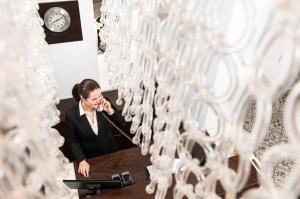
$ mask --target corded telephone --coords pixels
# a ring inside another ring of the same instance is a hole
[[[126,186],[134,184],[134,181],[132,177],[129,172],[130,171],[125,171],[125,172],[114,174],[111,176],[112,180],[120,181],[122,182],[124,186]]]
[[[129,172],[130,171],[125,171],[125,172],[114,174],[111,176],[113,181],[114,180],[121,181],[125,187],[126,186],[129,185],[134,184],[134,180],[133,179]],[[132,142],[132,139],[128,136],[127,136],[125,132],[122,131],[119,127],[115,125],[113,121],[110,120],[103,111],[104,110],[102,106],[101,105],[97,111],[101,113],[104,118],[115,128],[124,136],[129,140]]]

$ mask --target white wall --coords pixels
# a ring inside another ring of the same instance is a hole
[[[49,45],[49,51],[50,59],[54,67],[54,78],[56,79],[58,86],[58,95],[59,99],[63,99],[71,97],[71,92],[72,88],[75,83],[79,83],[82,79],[87,78],[92,78],[99,82],[99,69],[97,59],[96,35],[97,33],[95,27],[94,21],[93,0],[78,0],[80,13],[82,31],[83,37],[83,41],[69,42],[65,43],[53,44]],[[37,0],[38,3],[45,2],[54,2],[53,0]],[[64,0],[55,0],[55,2],[59,1],[66,1]]]

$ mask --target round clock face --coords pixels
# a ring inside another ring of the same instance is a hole
[[[57,32],[62,32],[68,29],[70,25],[71,21],[70,17],[68,13],[65,9],[58,7],[53,7],[49,9],[48,9],[45,14],[44,17],[44,21],[45,25],[50,31]]]

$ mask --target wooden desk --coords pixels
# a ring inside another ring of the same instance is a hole
[[[130,172],[136,184],[122,188],[108,191],[89,198],[95,199],[99,198],[112,199],[152,199],[156,196],[154,194],[150,195],[145,192],[145,187],[150,181],[146,179],[145,172],[145,167],[150,165],[149,155],[145,156],[141,155],[139,146],[134,148],[128,149],[120,151],[110,154],[94,158],[88,160],[91,166],[90,176],[89,178],[85,178],[77,173],[78,165],[74,164],[76,175],[76,179],[111,179],[111,175],[116,173],[120,173],[126,171]],[[241,193],[249,188],[257,186],[256,170],[252,166],[250,175],[247,184]],[[238,156],[234,156],[229,158],[229,167],[235,169],[237,168],[238,162]],[[174,176],[173,179],[173,185],[169,189],[167,194],[166,199],[172,199],[173,188],[175,183]],[[216,192],[221,196],[224,197],[225,193],[220,184],[218,183],[216,188]]]
[[[103,199],[101,198],[110,199],[147,199],[154,198],[154,195],[150,195],[145,192],[145,187],[150,181],[146,179],[145,172],[145,167],[150,164],[149,156],[142,156],[139,147],[135,147],[133,148],[120,151],[110,154],[94,158],[88,160],[91,166],[90,178],[85,178],[77,173],[78,167],[77,163],[74,166],[76,173],[76,179],[111,179],[111,175],[116,173],[120,173],[125,171],[129,171],[135,182],[135,184],[125,187],[118,189],[108,191],[89,198],[97,199],[96,198]]]

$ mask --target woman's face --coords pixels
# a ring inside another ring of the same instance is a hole
[[[101,93],[101,90],[100,89],[96,89],[91,92],[90,93],[88,98],[86,99],[85,100],[89,106],[95,109],[98,109],[98,107],[100,104],[101,99],[103,99],[103,97]]]

